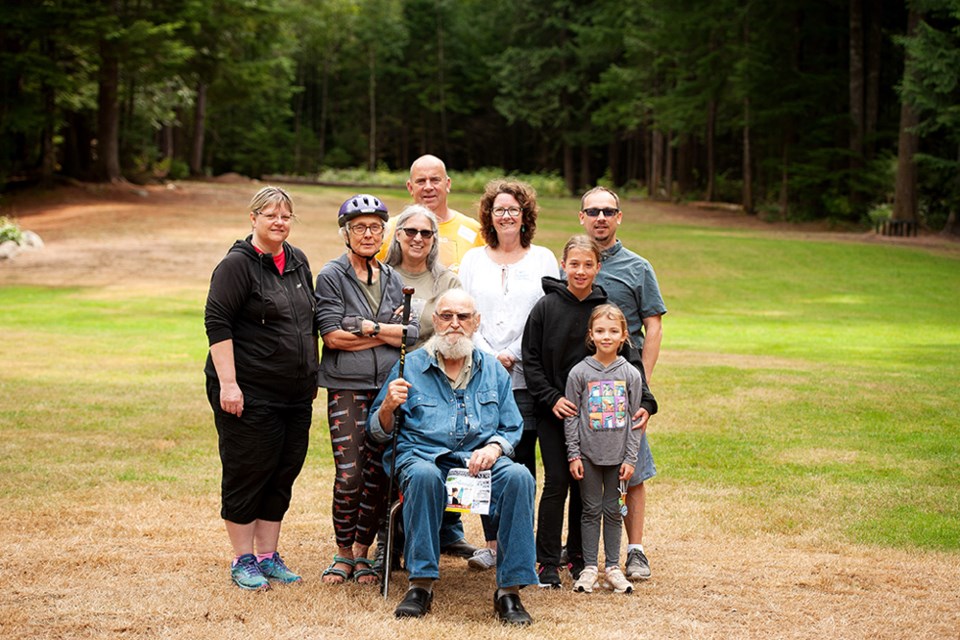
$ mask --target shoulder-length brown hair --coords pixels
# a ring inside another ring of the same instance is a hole
[[[529,247],[535,234],[537,217],[539,212],[535,189],[530,185],[519,181],[495,180],[487,184],[479,205],[479,219],[481,226],[481,232],[486,244],[492,248],[497,248],[500,244],[493,222],[492,210],[495,198],[502,193],[511,194],[518,202],[522,210],[520,240],[521,246],[525,248]]]

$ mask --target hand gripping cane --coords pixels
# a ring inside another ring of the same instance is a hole
[[[388,526],[381,584],[383,598],[387,599],[389,588],[389,581],[392,567],[396,517],[401,504],[401,500],[392,502],[394,488],[396,484],[397,452],[398,435],[403,425],[403,416],[402,407],[398,406],[394,412],[394,424],[391,441],[392,463],[387,498],[389,505],[388,516]],[[404,297],[402,319],[402,336],[399,360],[398,377],[403,379],[405,362],[407,335],[411,306],[411,297],[416,289],[405,286],[402,290]]]

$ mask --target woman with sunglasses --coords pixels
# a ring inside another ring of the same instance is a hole
[[[527,390],[522,366],[521,343],[524,326],[531,309],[543,295],[542,277],[559,278],[558,261],[549,249],[532,244],[539,210],[534,187],[518,181],[494,180],[487,184],[479,205],[479,219],[486,246],[472,249],[465,254],[459,269],[459,276],[465,290],[475,298],[482,321],[474,339],[478,347],[494,355],[511,376],[514,396],[524,421],[524,431],[514,457],[517,462],[525,465],[536,479],[536,438],[535,401]],[[482,571],[496,565],[496,527],[483,517],[487,547],[477,551],[467,564]]]
[[[323,344],[317,385],[327,389],[328,415],[336,472],[333,488],[333,522],[338,550],[331,565],[323,573],[322,581],[331,584],[341,584],[352,579],[364,584],[376,583],[379,577],[367,555],[386,507],[388,478],[384,474],[381,460],[383,447],[365,438],[365,427],[369,408],[399,355],[403,332],[400,310],[403,303],[403,280],[392,268],[379,262],[375,257],[381,246],[388,214],[386,207],[377,197],[360,193],[344,202],[338,212],[340,234],[348,249],[343,255],[327,263],[319,273],[316,286],[318,328]],[[412,317],[407,334],[408,347],[417,341],[419,323]]]
[[[432,211],[421,205],[410,205],[396,217],[396,231],[387,251],[385,262],[401,276],[405,285],[415,289],[411,303],[411,317],[420,319],[419,338],[414,348],[422,346],[435,332],[432,319],[436,301],[442,293],[453,288],[462,286],[456,274],[439,262],[438,221]]]

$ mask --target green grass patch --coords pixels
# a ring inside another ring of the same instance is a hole
[[[670,506],[658,501],[658,492],[688,488],[703,500],[711,525],[734,534],[759,530],[822,540],[837,539],[872,545],[957,551],[960,546],[960,405],[956,384],[960,376],[960,283],[957,260],[916,249],[776,236],[764,232],[648,223],[639,207],[630,203],[620,239],[655,265],[668,308],[663,351],[652,386],[662,408],[649,430],[659,474],[650,491],[650,516]],[[187,496],[215,493],[219,482],[215,432],[204,394],[202,368],[207,349],[202,319],[205,290],[198,285],[154,295],[117,289],[0,286],[0,492],[13,510],[39,498],[56,501],[118,485]],[[557,251],[571,234],[579,232],[576,199],[545,197],[536,242]],[[317,402],[309,464],[327,469],[331,464],[322,400]],[[456,191],[451,205],[471,213],[479,195]]]

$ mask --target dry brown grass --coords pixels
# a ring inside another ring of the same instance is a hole
[[[391,615],[406,579],[396,573],[393,591],[386,603],[372,587],[323,585],[318,578],[334,551],[330,513],[331,468],[313,452],[298,483],[281,542],[286,559],[306,578],[302,585],[260,594],[242,593],[227,580],[228,543],[218,516],[217,467],[211,424],[209,479],[196,486],[107,482],[92,490],[82,483],[62,491],[63,467],[54,471],[46,494],[4,498],[6,516],[0,524],[4,574],[11,582],[0,597],[0,638],[332,638],[350,640],[391,637],[479,640],[514,637],[587,638],[960,638],[960,566],[956,554],[892,550],[836,544],[828,521],[818,533],[792,536],[767,532],[748,512],[727,513],[723,492],[682,487],[666,478],[650,483],[646,541],[655,576],[629,596],[525,589],[523,600],[537,621],[529,630],[501,628],[492,620],[493,575],[469,573],[463,561],[444,558],[433,614],[420,621],[396,621]],[[146,198],[125,192],[90,194],[79,190],[39,203],[13,201],[21,223],[43,235],[48,248],[0,266],[1,282],[61,286],[92,284],[131,292],[192,289],[201,295],[213,266],[246,227],[242,211],[255,185],[190,184],[172,191],[153,187]],[[346,193],[300,194],[293,189],[301,222],[290,240],[307,251],[315,269],[342,250],[334,239],[335,209]],[[481,539],[477,518],[466,518],[469,539]],[[317,429],[311,450],[325,451],[329,440]],[[818,460],[822,451],[798,452],[798,462]],[[179,399],[202,414],[202,397]],[[159,436],[151,445],[159,451],[176,445]],[[402,203],[400,192],[385,195],[392,209]],[[78,475],[98,473],[80,463],[70,469]],[[36,445],[50,448],[74,446],[66,440]],[[697,355],[675,356],[666,348],[663,362]],[[656,216],[670,216],[670,208],[658,206]]]

